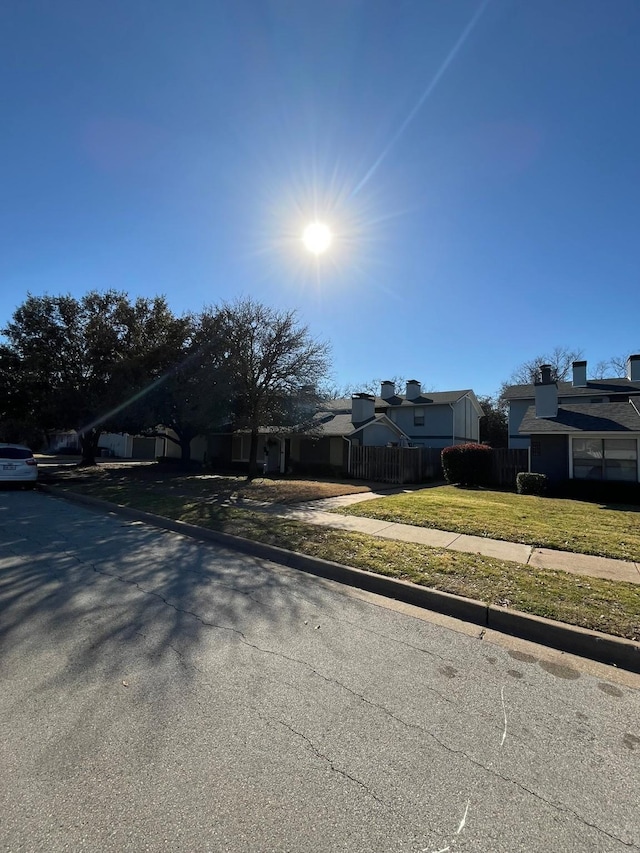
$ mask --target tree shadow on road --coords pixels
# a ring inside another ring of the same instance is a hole
[[[94,694],[103,695],[105,683],[120,691],[142,683],[149,702],[187,690],[194,679],[213,679],[232,662],[241,669],[247,655],[260,655],[268,669],[270,656],[277,655],[278,643],[304,630],[303,626],[320,604],[321,587],[315,579],[254,559],[120,518],[86,510],[43,494],[16,493],[0,495],[0,638],[4,677],[20,674],[31,681],[34,698],[66,691],[73,694],[78,718],[93,714]]]

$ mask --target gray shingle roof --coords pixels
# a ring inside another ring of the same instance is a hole
[[[447,405],[455,402],[468,394],[473,394],[472,389],[435,392],[429,393],[425,392],[415,399],[410,401],[403,395],[396,395],[388,399],[377,396],[375,398],[375,407],[377,411],[381,411],[402,406]],[[351,412],[352,404],[351,398],[341,398],[328,401],[323,405],[327,411],[340,412]]]
[[[556,418],[536,418],[534,404],[528,408],[520,425],[519,432],[524,434],[594,432],[640,432],[640,401],[636,397],[634,402],[618,402],[594,404],[585,403],[559,406]]]
[[[446,405],[455,402],[468,394],[473,393],[471,389],[465,389],[463,390],[445,391],[439,392],[423,393],[413,400],[407,400],[404,395],[397,395],[385,400],[381,397],[376,397],[375,401],[376,409],[380,408],[404,406],[439,405]]]
[[[398,426],[390,423],[383,414],[377,414],[372,418],[354,425],[351,420],[351,414],[337,413],[339,414],[332,414],[322,413],[317,418],[313,430],[308,433],[319,437],[340,436],[347,436],[370,424],[381,421],[386,424],[389,428],[402,434],[404,433]]]
[[[338,436],[351,434],[355,428],[351,420],[351,414],[337,414],[335,415],[325,416],[324,421],[319,418],[320,423],[314,425],[313,434],[320,436]]]
[[[614,394],[640,393],[640,382],[633,382],[625,378],[615,378],[617,379],[588,380],[587,385],[583,387],[574,385],[570,382],[558,382],[558,393],[560,397],[574,396],[578,397],[587,396],[608,396]],[[535,398],[535,387],[532,383],[524,385],[515,385],[507,387],[503,394],[505,399],[510,400]]]

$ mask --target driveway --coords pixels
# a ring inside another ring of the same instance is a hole
[[[94,513],[41,493],[0,492],[0,713],[4,735],[0,749],[0,836],[6,851],[290,851],[294,853],[484,851],[608,851],[639,850],[640,696],[638,677],[490,633],[271,564],[108,515]]]

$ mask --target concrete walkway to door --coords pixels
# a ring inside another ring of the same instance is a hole
[[[295,505],[269,504],[243,500],[238,504],[251,509],[311,524],[362,533],[382,538],[471,553],[546,569],[559,570],[575,574],[640,584],[640,563],[556,550],[442,530],[380,520],[339,514],[336,510],[353,504],[407,491],[406,487],[327,498]]]

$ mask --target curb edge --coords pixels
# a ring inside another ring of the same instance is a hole
[[[293,569],[348,585],[446,615],[506,634],[640,674],[640,643],[599,632],[467,598],[316,557],[309,556],[272,545],[183,522],[107,501],[87,495],[59,490],[46,484],[38,483],[38,489],[71,502],[103,510],[201,541],[214,543],[259,559],[265,559]]]

